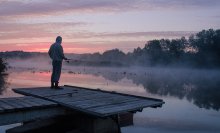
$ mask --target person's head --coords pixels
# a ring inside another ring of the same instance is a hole
[[[62,37],[61,36],[57,36],[56,41],[56,42],[61,44],[62,42]]]

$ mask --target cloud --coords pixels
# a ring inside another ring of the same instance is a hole
[[[191,31],[158,31],[156,32],[128,32],[112,33],[106,33],[98,34],[95,36],[102,37],[145,37],[143,36],[147,37],[145,36],[161,37],[165,37],[163,38],[170,37],[180,37],[184,36],[186,37],[191,35],[197,32]]]
[[[180,9],[197,8],[206,8],[210,7],[217,6],[220,4],[220,1],[218,0],[211,0],[213,1],[207,0],[145,0],[148,1],[153,8],[167,8],[167,9],[171,8],[176,9]]]
[[[80,26],[87,25],[86,23],[82,22],[60,22],[54,23],[56,22],[50,23],[36,23],[32,24],[18,23],[4,23],[0,22],[0,30],[1,28],[0,35],[0,39],[2,40],[15,39],[28,38],[26,39],[37,38],[43,38],[47,37],[56,36],[61,33],[62,33],[62,30],[65,30],[70,29],[74,27],[78,27]]]
[[[117,41],[125,40],[127,37],[127,40],[137,40],[137,38],[156,37],[155,39],[159,37],[162,38],[171,38],[175,37],[188,36],[194,33],[195,32],[185,31],[169,31],[147,32],[140,32],[136,31],[132,32],[117,32],[113,33],[109,32],[92,32],[88,31],[88,27],[91,26],[91,23],[81,22],[50,22],[46,23],[39,21],[41,22],[28,23],[30,22],[19,22],[19,23],[11,21],[7,22],[2,21],[1,23],[0,21],[0,30],[1,28],[0,35],[1,43],[5,43],[4,39],[5,41],[9,40],[12,42],[17,39],[24,39],[29,40],[35,38],[35,40],[39,39],[40,41],[43,38],[53,37],[58,35],[62,35],[69,39],[73,38],[77,40],[91,40],[91,41],[96,39],[99,40],[109,39],[110,40],[119,40]]]
[[[66,0],[40,0],[38,1],[34,0],[30,1],[18,0],[11,0],[9,1],[4,1],[0,3],[0,16],[7,16],[14,15],[12,16],[21,15],[40,15],[61,13],[70,12],[105,12],[118,12],[122,11],[143,10],[155,10],[159,9],[166,10],[174,9],[183,10],[201,8],[207,8],[220,5],[220,1],[218,0],[163,0],[125,0],[121,1],[117,0]]]
[[[91,11],[93,10],[106,8],[111,7],[115,7],[111,4],[116,4],[113,2],[104,1],[86,0],[82,1],[62,0],[45,1],[37,2],[33,2],[25,3],[21,0],[22,1],[7,1],[0,3],[0,14],[1,16],[16,15],[31,15],[35,14],[40,15],[44,15],[49,13],[51,14],[59,12],[74,11],[78,11],[76,12],[83,11]]]

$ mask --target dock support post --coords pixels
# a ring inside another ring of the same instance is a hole
[[[119,129],[118,126],[120,127],[116,121],[111,118],[99,118],[91,116],[85,115],[78,115],[74,117],[75,122],[72,124],[76,125],[77,128],[86,133],[119,133],[118,130]]]
[[[111,118],[115,121],[116,125],[117,123],[118,133],[121,133],[120,122],[119,118],[120,120],[118,113],[117,115],[115,115]]]

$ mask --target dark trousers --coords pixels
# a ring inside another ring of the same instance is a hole
[[[51,78],[51,82],[58,82],[60,78],[62,65],[62,61],[52,61],[53,70],[52,73]]]

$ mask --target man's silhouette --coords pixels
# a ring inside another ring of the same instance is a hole
[[[62,64],[63,58],[64,60],[68,60],[64,55],[63,48],[61,44],[62,42],[62,38],[63,37],[59,36],[56,38],[56,42],[53,44],[51,46],[48,52],[49,55],[52,60],[53,72],[52,70],[51,81],[51,88],[55,88],[59,89],[60,87],[58,86],[61,73]]]

